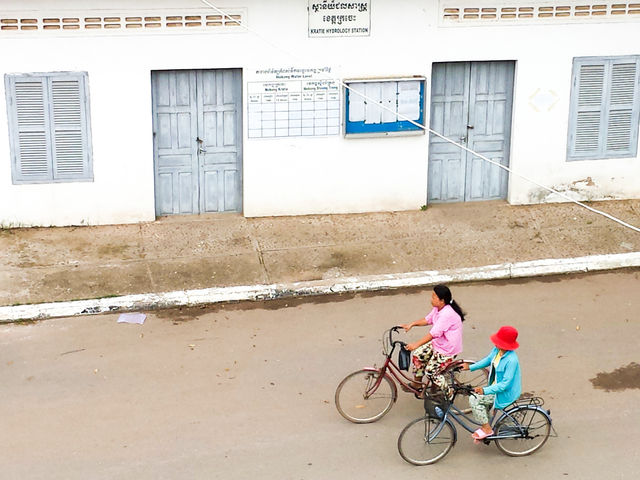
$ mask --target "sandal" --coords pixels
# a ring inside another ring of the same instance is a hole
[[[472,438],[475,440],[482,440],[494,434],[493,430],[492,430],[488,433],[483,430],[481,429],[483,428],[479,428],[472,434]]]

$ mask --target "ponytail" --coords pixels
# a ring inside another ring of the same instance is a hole
[[[464,322],[465,318],[465,314],[462,309],[457,303],[455,300],[451,300],[450,305],[455,312],[460,316],[462,322]]]
[[[446,304],[450,305],[455,312],[460,316],[462,322],[465,320],[465,314],[462,309],[457,302],[453,300],[451,292],[449,288],[444,285],[440,284],[433,287],[433,290],[439,299],[443,300]]]

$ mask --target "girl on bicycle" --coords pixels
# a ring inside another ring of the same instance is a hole
[[[464,313],[461,308],[452,297],[450,289],[444,285],[435,285],[432,290],[431,301],[432,309],[426,317],[408,324],[401,325],[407,333],[413,326],[421,326],[432,325],[428,334],[418,341],[408,344],[405,348],[411,351],[415,370],[414,387],[421,387],[424,373],[440,389],[447,399],[451,398],[453,393],[445,377],[442,373],[444,367],[458,354],[462,351],[462,323],[464,319]]]
[[[519,346],[517,340],[518,332],[513,326],[503,326],[489,338],[495,346],[485,358],[470,365],[465,363],[462,368],[473,371],[491,365],[488,386],[473,388],[477,396],[471,395],[469,401],[474,418],[483,425],[471,435],[476,442],[494,434],[489,422],[489,412],[492,407],[496,409],[503,409],[518,399],[521,393],[521,375],[518,357],[515,351]]]

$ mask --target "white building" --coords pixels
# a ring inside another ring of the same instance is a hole
[[[614,3],[441,0],[374,0],[350,1],[326,0],[240,1],[164,0],[5,0],[0,7],[0,72],[4,78],[0,110],[0,226],[103,224],[148,221],[159,215],[235,211],[247,216],[286,215],[417,209],[427,203],[501,198],[516,205],[561,200],[533,183],[502,170],[414,126],[420,122],[527,177],[583,200],[640,198],[638,139],[640,108],[640,3]],[[336,79],[354,88],[347,91]]]

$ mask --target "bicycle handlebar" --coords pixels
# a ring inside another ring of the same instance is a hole
[[[392,336],[394,332],[398,332],[402,327],[398,325],[395,326],[389,329],[389,340],[392,345],[394,343],[393,336]]]
[[[394,340],[393,337],[393,333],[396,333],[404,327],[402,327],[398,325],[392,327],[388,330],[389,334],[388,338],[390,351],[388,352],[387,353],[385,349],[385,354],[389,354],[390,355],[396,345],[400,345],[401,349],[402,348],[407,345],[406,343],[399,340]]]
[[[463,393],[463,394],[476,396],[474,389],[471,385],[461,384],[454,384],[453,387],[456,392]]]

